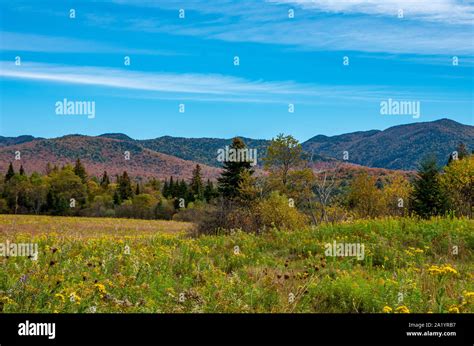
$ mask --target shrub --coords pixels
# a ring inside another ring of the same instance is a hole
[[[162,198],[156,206],[155,209],[155,216],[158,220],[159,219],[171,220],[174,214],[175,214],[175,210],[173,202],[165,198]]]
[[[282,229],[293,230],[303,228],[307,222],[306,216],[299,212],[295,207],[291,207],[288,199],[285,195],[281,195],[277,192],[272,192],[268,198],[259,202],[256,209],[256,213],[259,220],[259,224],[263,227],[275,227]]]

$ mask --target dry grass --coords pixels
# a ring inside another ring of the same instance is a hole
[[[0,215],[0,236],[8,236],[20,233],[34,235],[50,234],[53,233],[59,236],[78,238],[85,238],[96,237],[104,235],[121,237],[127,235],[151,235],[157,232],[162,233],[173,233],[187,232],[191,230],[193,224],[186,222],[182,222],[158,220],[148,220],[105,218],[71,217],[54,216],[10,215]]]

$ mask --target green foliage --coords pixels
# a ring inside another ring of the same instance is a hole
[[[330,224],[290,231],[274,229],[258,235],[237,231],[226,235],[191,237],[184,232],[167,230],[184,228],[184,223],[158,221],[32,216],[0,215],[0,230],[8,229],[15,222],[17,231],[7,237],[5,232],[0,232],[0,242],[8,241],[20,243],[30,241],[37,243],[40,251],[37,261],[22,257],[11,257],[3,261],[0,277],[0,313],[88,313],[93,306],[97,313],[365,313],[399,312],[424,313],[474,313],[474,288],[472,279],[474,240],[474,221],[466,219],[436,218],[425,220],[406,218],[392,218],[380,220],[360,220],[350,223]],[[342,242],[360,242],[365,244],[364,258],[325,256],[324,247],[335,240]],[[29,232],[31,225],[43,232],[33,237]],[[452,244],[459,246],[458,256],[452,253]],[[59,224],[65,232],[54,234]],[[130,248],[129,255],[125,251],[125,245]],[[18,278],[25,278],[20,286]]]
[[[124,171],[122,175],[123,176],[118,177],[117,181],[118,185],[118,193],[119,199],[120,201],[124,201],[133,197],[133,193],[131,181],[126,171]]]
[[[348,197],[349,207],[357,213],[361,218],[370,217],[372,218],[383,214],[384,203],[382,190],[378,189],[376,185],[377,178],[369,176],[365,173],[362,173],[353,180]]]
[[[87,196],[85,186],[79,176],[75,174],[71,167],[67,166],[57,172],[51,174],[50,181],[50,187],[47,198],[49,204],[48,207],[52,214],[59,215],[74,214],[79,208],[85,204]],[[72,205],[72,199],[74,200]]]
[[[87,180],[87,175],[86,170],[80,159],[77,159],[74,168],[74,173],[81,178],[81,180],[84,184]]]
[[[224,162],[223,167],[223,171],[218,179],[218,189],[224,198],[233,199],[239,196],[239,185],[242,179],[242,176],[245,171],[249,171],[249,174],[253,174],[253,170],[251,168],[251,162],[242,160],[229,160]],[[244,150],[247,148],[243,140],[238,137],[234,138],[230,147],[230,150]]]
[[[424,218],[428,218],[432,216],[443,215],[447,210],[447,199],[444,191],[441,186],[439,170],[437,166],[436,159],[432,157],[428,157],[422,162],[418,171],[417,177],[413,183],[414,187],[411,197],[411,208],[416,214]]]
[[[14,170],[12,163],[10,162],[4,181],[7,182],[13,177],[15,173]]]
[[[203,195],[204,199],[208,202],[210,202],[214,199],[218,197],[218,192],[216,188],[214,186],[213,182],[211,182],[208,178],[206,185],[204,189]]]
[[[110,181],[109,177],[107,173],[107,171],[104,171],[103,175],[100,182],[100,186],[105,189],[107,189],[110,183]]]
[[[452,210],[455,210],[458,216],[466,216],[473,217],[474,199],[474,155],[467,155],[460,159],[454,160],[444,169],[444,173],[441,177],[441,184],[443,188],[447,193],[450,204]]]
[[[290,230],[295,230],[304,228],[307,223],[307,218],[295,208],[285,195],[281,195],[274,190],[267,199],[264,199],[258,203],[254,212],[258,215],[260,222],[259,222],[262,227],[269,228],[275,227],[279,229]]]
[[[299,167],[302,161],[302,148],[300,143],[295,138],[290,135],[286,136],[280,134],[275,138],[273,138],[267,150],[267,154],[264,160],[264,168],[272,173],[271,174],[279,180],[284,188],[286,188],[288,181],[288,175],[291,169],[294,169]]]
[[[162,198],[156,206],[155,211],[155,215],[157,219],[171,220],[173,216],[175,213],[175,209],[173,201],[171,201],[165,198]]]
[[[189,187],[192,200],[203,200],[204,198],[204,188],[202,180],[201,169],[200,165],[198,163],[193,171],[192,176],[192,178]]]

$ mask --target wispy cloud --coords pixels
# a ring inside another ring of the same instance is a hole
[[[146,6],[150,9],[145,17],[125,19],[124,30],[131,30],[193,36],[236,42],[250,42],[287,45],[313,50],[326,50],[376,52],[399,54],[431,54],[474,55],[473,30],[473,17],[474,5],[470,2],[447,0],[430,1],[426,0],[389,0],[385,1],[365,0],[305,1],[301,0],[235,1],[212,2],[197,0],[184,3],[175,0],[138,2],[129,0],[113,0],[117,4],[132,6]],[[154,16],[160,11],[177,11],[180,7],[190,12],[187,19],[179,23],[174,20],[157,20]],[[291,8],[295,10],[295,18],[289,20],[287,11]],[[404,10],[404,19],[397,18],[399,8]],[[198,19],[193,13],[200,13],[204,18]]]
[[[389,86],[326,85],[297,83],[293,81],[274,81],[252,80],[231,76],[215,74],[198,74],[151,72],[137,71],[89,66],[71,66],[37,63],[23,63],[20,67],[9,61],[0,61],[0,77],[4,78],[23,79],[41,81],[51,83],[60,83],[95,86],[108,88],[134,90],[137,98],[143,98],[195,100],[214,102],[283,103],[293,102],[314,104],[326,100],[370,100],[375,101],[388,97],[410,98],[425,99],[434,97],[432,93],[426,94],[418,90],[395,90]],[[441,95],[440,99],[452,99],[452,95]],[[465,95],[456,95],[458,100],[462,99]],[[131,98],[134,94],[126,93]]]
[[[397,17],[401,9],[405,18],[414,20],[438,22],[453,24],[463,24],[472,25],[474,17],[474,5],[471,1],[451,0],[347,0],[266,0],[269,2],[292,5],[307,9],[333,13],[356,14],[381,15],[389,17]]]

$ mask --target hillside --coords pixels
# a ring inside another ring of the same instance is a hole
[[[16,137],[0,137],[0,170],[5,171],[8,163],[13,160],[15,151],[20,150],[23,164],[27,171],[43,171],[47,162],[61,165],[80,158],[92,174],[99,175],[106,169],[110,174],[121,173],[125,168],[131,175],[147,177],[153,176],[162,178],[172,176],[186,179],[190,178],[193,167],[198,163],[202,164],[204,178],[214,178],[218,176],[221,163],[217,161],[217,150],[231,144],[231,139],[207,138],[188,138],[165,136],[153,139],[135,140],[123,133],[109,133],[98,136],[69,135],[51,139],[36,138],[28,135]],[[440,164],[445,164],[449,155],[462,141],[470,150],[474,150],[474,127],[446,119],[432,122],[417,123],[395,126],[382,131],[378,130],[363,131],[333,136],[318,135],[301,144],[315,163],[331,162],[335,158],[341,161],[344,150],[349,152],[348,163],[367,167],[396,170],[415,170],[421,159],[434,152]],[[258,151],[258,164],[262,163],[269,141],[242,137],[248,147]],[[131,161],[124,160],[124,151],[130,151]]]
[[[77,135],[71,135],[53,139],[38,139],[15,145],[0,147],[0,171],[5,172],[9,162],[13,160],[15,151],[21,151],[21,163],[28,172],[36,171],[43,172],[47,163],[61,165],[74,162],[78,157],[84,163],[89,173],[93,175],[100,176],[105,169],[110,175],[121,174],[125,169],[131,176],[166,178],[173,176],[185,179],[189,179],[196,162],[185,160],[148,149],[129,141],[125,141],[102,137],[93,137]],[[201,164],[204,178],[215,178],[219,173],[219,169]],[[124,152],[130,152],[130,160],[125,160]],[[19,167],[19,161],[14,161],[15,166]]]
[[[377,167],[390,169],[415,170],[421,159],[430,154],[435,154],[440,164],[445,164],[450,153],[456,149],[457,145],[461,142],[465,143],[470,150],[474,149],[474,126],[464,125],[448,119],[442,119],[437,121],[394,126],[383,131],[376,130],[351,133],[329,137],[319,135],[303,143],[303,148],[309,152],[313,151],[321,154],[341,159],[344,151],[349,151],[349,162],[371,167]]]

